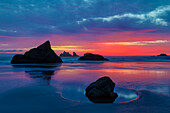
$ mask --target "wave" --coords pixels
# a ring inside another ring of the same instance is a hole
[[[107,59],[108,57],[109,61],[78,61],[78,57],[61,57],[64,63],[96,63],[111,62],[170,62],[170,56],[106,56]],[[10,62],[13,56],[12,55],[8,55],[9,54],[5,55],[1,55],[0,58],[0,65],[5,64],[10,64]]]

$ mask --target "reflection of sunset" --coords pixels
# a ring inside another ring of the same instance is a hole
[[[100,71],[111,73],[117,72],[121,73],[130,74],[138,74],[148,72],[146,73],[159,74],[159,75],[162,74],[166,74],[166,71],[159,70],[161,71],[157,70],[134,70],[120,69],[101,69]]]
[[[168,68],[169,67],[169,63],[139,63],[129,62],[125,63],[98,63],[97,65],[92,63],[85,63],[67,64],[61,66],[64,66],[60,68],[67,68],[64,70],[58,70],[56,75],[54,77],[55,81],[59,79],[64,82],[72,82],[89,83],[95,80],[100,77],[104,76],[108,76],[112,78],[112,80],[119,84],[119,85],[123,85],[121,83],[123,82],[128,83],[126,82],[137,83],[150,83],[151,80],[153,84],[154,83],[158,82],[161,80],[169,80],[169,76],[168,76],[170,73],[167,69],[164,70],[160,69],[156,69],[159,64],[159,67],[163,66]],[[146,66],[150,68],[151,69],[146,69]]]

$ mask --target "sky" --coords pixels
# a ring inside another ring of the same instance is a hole
[[[50,40],[53,50],[58,54],[64,51],[70,52],[70,53],[74,51],[81,55],[88,52],[99,54],[107,56],[121,56],[144,55],[156,55],[161,53],[165,53],[170,54],[170,0],[0,0],[0,53],[23,53],[31,48],[35,47],[39,45],[48,40]]]

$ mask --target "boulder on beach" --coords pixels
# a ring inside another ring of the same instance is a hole
[[[81,57],[77,60],[88,60],[101,61],[108,61],[108,59],[103,57],[103,56],[97,54],[87,53],[85,54],[83,54],[85,55]]]
[[[168,55],[163,53],[158,55],[156,56],[168,56]]]
[[[18,54],[14,56],[12,60],[11,59],[11,64],[17,64],[32,63],[59,63],[63,62],[60,57],[57,56],[55,52],[51,49],[51,46],[49,41],[46,41],[46,42],[36,48],[34,48],[28,51],[23,55]]]
[[[86,95],[88,98],[88,99],[94,103],[113,103],[118,96],[118,94],[113,92],[115,91],[114,90],[115,84],[110,78],[105,76],[105,77],[100,78],[96,81],[90,84],[86,89]]]

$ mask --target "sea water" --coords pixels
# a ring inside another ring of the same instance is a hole
[[[11,65],[10,62],[14,54],[0,54],[0,94],[9,90],[26,86],[35,86],[39,85],[44,86],[49,85],[55,87],[57,92],[61,93],[64,98],[72,100],[77,101],[88,103],[90,102],[85,95],[85,88],[91,83],[95,81],[99,78],[104,76],[108,76],[116,83],[115,91],[120,96],[116,99],[115,103],[123,102],[127,102],[131,100],[135,99],[139,96],[135,92],[139,90],[145,90],[157,93],[164,95],[170,95],[170,57],[146,56],[113,56],[107,57],[110,61],[78,61],[78,57],[63,57],[62,59],[65,63],[53,64],[38,64],[16,65]]]

